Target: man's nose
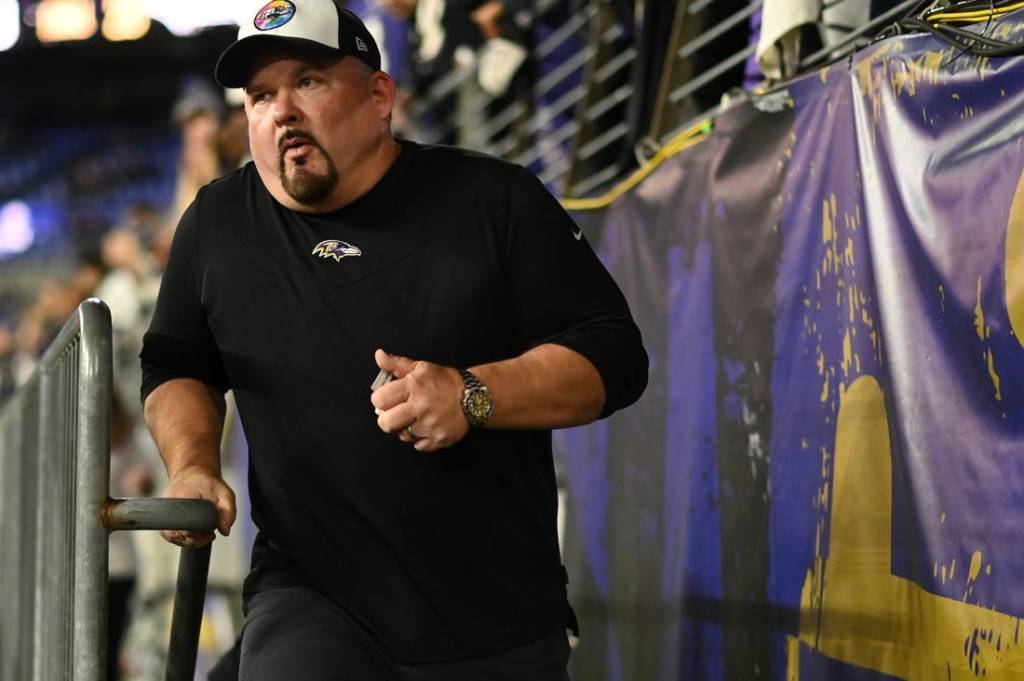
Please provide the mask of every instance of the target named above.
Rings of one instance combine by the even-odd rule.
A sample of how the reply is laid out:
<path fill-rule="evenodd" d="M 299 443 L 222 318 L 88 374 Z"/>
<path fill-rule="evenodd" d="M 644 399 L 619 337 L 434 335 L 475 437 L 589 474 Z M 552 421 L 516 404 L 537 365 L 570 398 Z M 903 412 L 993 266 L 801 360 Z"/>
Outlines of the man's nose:
<path fill-rule="evenodd" d="M 287 89 L 282 89 L 277 94 L 274 100 L 272 112 L 274 121 L 277 125 L 292 125 L 302 120 L 302 112 L 296 101 L 292 92 Z"/>

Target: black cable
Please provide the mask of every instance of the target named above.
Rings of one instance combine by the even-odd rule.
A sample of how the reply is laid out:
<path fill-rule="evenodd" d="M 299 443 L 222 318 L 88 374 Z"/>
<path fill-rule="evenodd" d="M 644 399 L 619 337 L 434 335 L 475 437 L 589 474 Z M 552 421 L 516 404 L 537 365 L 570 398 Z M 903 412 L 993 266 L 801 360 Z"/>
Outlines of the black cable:
<path fill-rule="evenodd" d="M 905 30 L 930 33 L 944 42 L 962 51 L 941 66 L 944 68 L 967 53 L 983 57 L 997 57 L 1024 54 L 1024 43 L 1012 43 L 987 36 L 992 25 L 998 8 L 1018 4 L 1020 0 L 965 0 L 967 1 L 950 3 L 939 8 L 933 8 L 916 17 L 920 4 L 893 28 L 898 34 Z M 983 11 L 990 13 L 981 33 L 950 25 L 955 19 L 932 22 L 927 17 L 942 14 L 950 14 Z"/>
<path fill-rule="evenodd" d="M 1012 48 L 1015 44 L 978 34 L 958 27 L 931 24 L 923 20 L 911 18 L 903 21 L 903 26 L 915 28 L 924 32 L 929 32 L 946 41 L 953 44 L 957 47 L 967 46 L 967 40 L 977 43 L 982 43 L 997 48 Z M 958 36 L 964 40 L 955 38 L 951 36 Z"/>

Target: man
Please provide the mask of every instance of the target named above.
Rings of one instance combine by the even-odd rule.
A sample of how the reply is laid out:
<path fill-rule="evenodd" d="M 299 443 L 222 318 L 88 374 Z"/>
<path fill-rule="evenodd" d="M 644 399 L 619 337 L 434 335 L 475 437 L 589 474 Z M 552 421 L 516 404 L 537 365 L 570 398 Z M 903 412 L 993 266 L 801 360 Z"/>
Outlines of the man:
<path fill-rule="evenodd" d="M 550 429 L 588 423 L 636 400 L 646 385 L 647 357 L 622 295 L 570 219 L 529 172 L 502 161 L 449 148 L 426 147 L 392 138 L 389 123 L 395 85 L 382 71 L 375 43 L 358 19 L 329 0 L 275 0 L 259 8 L 218 62 L 216 76 L 227 87 L 244 86 L 253 162 L 204 188 L 181 220 L 142 357 L 145 414 L 169 472 L 168 497 L 208 499 L 218 507 L 221 533 L 227 535 L 235 515 L 234 495 L 220 477 L 218 450 L 225 390 L 233 390 L 249 445 L 253 519 L 259 531 L 245 588 L 246 621 L 241 645 L 242 680 L 565 679 L 571 617 L 558 549 Z M 200 545 L 213 537 L 168 532 L 175 544 Z M 381 369 L 395 377 L 371 393 L 367 388 Z"/>

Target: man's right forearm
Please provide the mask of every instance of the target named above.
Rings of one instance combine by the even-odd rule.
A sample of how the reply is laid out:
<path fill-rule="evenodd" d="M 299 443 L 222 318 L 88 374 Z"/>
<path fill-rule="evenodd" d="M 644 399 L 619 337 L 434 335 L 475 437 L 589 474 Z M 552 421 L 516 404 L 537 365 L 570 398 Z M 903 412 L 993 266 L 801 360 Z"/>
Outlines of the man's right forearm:
<path fill-rule="evenodd" d="M 221 473 L 220 454 L 220 445 L 224 421 L 225 405 L 223 396 L 198 380 L 187 378 L 179 378 L 164 382 L 149 394 L 144 405 L 145 419 L 165 463 L 169 479 L 173 480 L 178 473 L 191 468 L 200 469 L 219 477 Z"/>

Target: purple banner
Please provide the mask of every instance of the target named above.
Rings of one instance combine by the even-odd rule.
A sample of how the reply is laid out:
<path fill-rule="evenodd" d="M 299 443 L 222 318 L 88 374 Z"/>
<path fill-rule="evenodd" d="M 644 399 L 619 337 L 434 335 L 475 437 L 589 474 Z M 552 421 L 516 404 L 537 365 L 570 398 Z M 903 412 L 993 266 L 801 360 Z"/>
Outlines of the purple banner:
<path fill-rule="evenodd" d="M 719 116 L 709 139 L 667 161 L 635 190 L 602 212 L 578 212 L 577 218 L 628 296 L 651 355 L 651 385 L 640 404 L 600 425 L 555 436 L 568 490 L 566 557 L 572 598 L 584 629 L 573 659 L 574 677 L 589 681 L 670 679 L 751 680 L 1024 678 L 1024 648 L 1018 620 L 1024 610 L 1024 338 L 1024 60 L 965 56 L 927 36 L 905 36 L 875 44 L 851 60 L 807 76 L 772 98 L 736 107 Z M 1024 18 L 1018 12 L 993 28 L 1003 40 L 1021 40 Z"/>

